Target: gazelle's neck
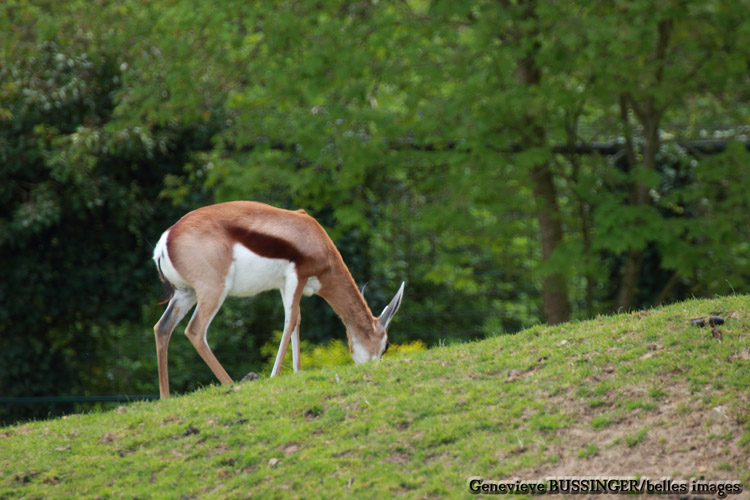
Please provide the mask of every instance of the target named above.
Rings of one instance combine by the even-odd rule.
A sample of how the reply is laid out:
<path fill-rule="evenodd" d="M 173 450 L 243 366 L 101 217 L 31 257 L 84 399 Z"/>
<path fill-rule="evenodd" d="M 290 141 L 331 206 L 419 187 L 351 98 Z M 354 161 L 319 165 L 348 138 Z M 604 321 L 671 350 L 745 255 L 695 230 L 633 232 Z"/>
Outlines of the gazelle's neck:
<path fill-rule="evenodd" d="M 341 319 L 346 326 L 351 347 L 352 342 L 368 343 L 378 340 L 375 328 L 376 319 L 374 318 L 370 309 L 357 287 L 343 260 L 338 259 L 336 263 L 331 266 L 328 276 L 321 280 L 322 288 L 316 293 L 325 299 Z"/>

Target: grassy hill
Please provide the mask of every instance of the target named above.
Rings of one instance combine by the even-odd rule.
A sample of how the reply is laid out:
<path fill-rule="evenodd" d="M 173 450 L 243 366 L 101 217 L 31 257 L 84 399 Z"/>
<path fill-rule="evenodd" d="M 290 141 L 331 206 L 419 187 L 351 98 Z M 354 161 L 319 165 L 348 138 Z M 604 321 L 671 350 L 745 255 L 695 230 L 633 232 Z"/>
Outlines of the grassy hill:
<path fill-rule="evenodd" d="M 314 370 L 227 387 L 213 386 L 189 395 L 156 402 L 131 404 L 109 412 L 75 416 L 0 429 L 0 498 L 162 498 L 327 497 L 386 498 L 397 494 L 409 497 L 470 497 L 467 478 L 536 480 L 551 476 L 669 476 L 675 479 L 741 480 L 747 496 L 750 481 L 750 296 L 735 296 L 713 300 L 686 302 L 659 309 L 551 327 L 542 326 L 480 342 L 448 346 L 367 365 Z M 727 322 L 714 330 L 690 325 L 691 318 L 720 314 Z"/>

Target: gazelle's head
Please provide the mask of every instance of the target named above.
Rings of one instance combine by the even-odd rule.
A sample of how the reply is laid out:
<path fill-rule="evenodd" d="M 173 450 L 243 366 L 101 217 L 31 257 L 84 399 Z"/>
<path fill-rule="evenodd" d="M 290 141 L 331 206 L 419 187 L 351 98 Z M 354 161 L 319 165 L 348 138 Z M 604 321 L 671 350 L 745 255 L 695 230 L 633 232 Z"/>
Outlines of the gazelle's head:
<path fill-rule="evenodd" d="M 383 355 L 387 350 L 389 345 L 388 340 L 387 329 L 389 325 L 400 305 L 403 294 L 405 283 L 402 282 L 401 286 L 389 304 L 386 306 L 378 317 L 373 319 L 373 324 L 372 331 L 365 335 L 352 335 L 348 334 L 350 351 L 355 363 L 358 364 L 381 359 Z M 361 292 L 364 297 L 364 287 Z"/>

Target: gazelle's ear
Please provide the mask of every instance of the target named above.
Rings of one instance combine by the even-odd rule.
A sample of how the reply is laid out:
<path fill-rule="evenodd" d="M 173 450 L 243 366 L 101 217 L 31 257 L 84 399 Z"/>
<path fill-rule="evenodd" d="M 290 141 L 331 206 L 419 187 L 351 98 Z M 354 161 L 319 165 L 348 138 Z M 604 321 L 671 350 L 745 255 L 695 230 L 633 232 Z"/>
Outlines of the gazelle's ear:
<path fill-rule="evenodd" d="M 378 318 L 379 325 L 381 331 L 385 331 L 399 307 L 401 302 L 404 290 L 405 282 L 402 283 L 398 291 L 391 301 L 383 310 Z"/>

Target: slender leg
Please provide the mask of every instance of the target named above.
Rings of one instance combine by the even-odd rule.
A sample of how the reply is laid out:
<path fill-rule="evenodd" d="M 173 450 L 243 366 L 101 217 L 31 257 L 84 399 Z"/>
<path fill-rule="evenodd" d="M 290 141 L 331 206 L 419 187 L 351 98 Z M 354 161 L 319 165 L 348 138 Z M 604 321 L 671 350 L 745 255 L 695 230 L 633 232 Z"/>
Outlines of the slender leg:
<path fill-rule="evenodd" d="M 282 299 L 285 311 L 285 323 L 284 330 L 277 355 L 271 375 L 272 377 L 280 375 L 282 365 L 291 340 L 293 336 L 293 332 L 299 324 L 299 303 L 304 287 L 304 283 L 300 283 L 295 279 L 290 279 L 282 292 Z M 293 362 L 294 360 L 294 351 L 293 353 Z"/>
<path fill-rule="evenodd" d="M 199 354 L 222 384 L 232 384 L 233 382 L 231 378 L 216 358 L 207 343 L 207 330 L 213 318 L 221 306 L 226 296 L 226 291 L 223 290 L 219 293 L 207 294 L 203 296 L 199 294 L 197 307 L 188 325 L 185 333 Z"/>
<path fill-rule="evenodd" d="M 296 324 L 292 332 L 291 343 L 292 347 L 293 365 L 294 372 L 297 373 L 300 369 L 300 358 L 299 335 L 299 330 L 301 319 L 301 312 L 298 311 Z"/>
<path fill-rule="evenodd" d="M 285 329 L 285 331 L 282 335 L 282 337 L 276 359 L 272 370 L 271 377 L 280 375 L 282 365 L 289 345 L 290 337 L 287 333 L 288 329 Z"/>
<path fill-rule="evenodd" d="M 161 399 L 169 397 L 168 362 L 168 346 L 171 335 L 177 325 L 195 304 L 196 300 L 195 293 L 191 290 L 175 290 L 175 294 L 170 301 L 164 313 L 154 328 L 156 343 L 159 380 L 160 394 Z"/>

